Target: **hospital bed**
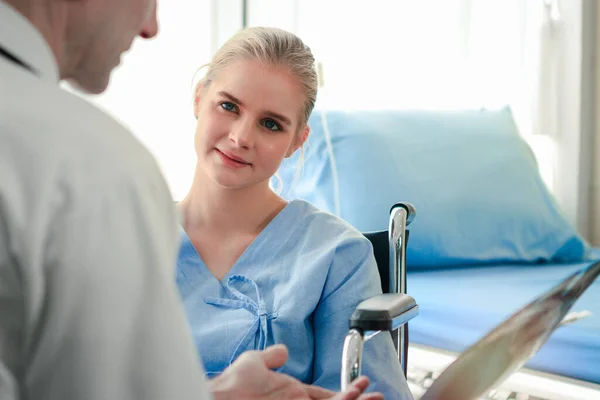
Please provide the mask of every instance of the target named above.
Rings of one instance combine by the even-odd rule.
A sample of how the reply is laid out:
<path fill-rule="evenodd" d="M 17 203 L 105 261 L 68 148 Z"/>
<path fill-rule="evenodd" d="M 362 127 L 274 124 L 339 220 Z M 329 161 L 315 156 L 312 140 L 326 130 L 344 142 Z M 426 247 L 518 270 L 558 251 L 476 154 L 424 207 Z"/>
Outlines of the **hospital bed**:
<path fill-rule="evenodd" d="M 296 158 L 289 159 L 280 171 L 283 183 L 283 197 L 303 198 L 323 209 L 341 216 L 363 232 L 387 229 L 388 217 L 383 211 L 400 199 L 411 201 L 419 210 L 419 217 L 411 228 L 412 244 L 407 250 L 408 292 L 419 303 L 419 316 L 410 323 L 408 382 L 423 392 L 432 384 L 442 370 L 474 342 L 520 307 L 555 285 L 571 273 L 600 259 L 600 249 L 591 248 L 565 220 L 541 179 L 534 156 L 517 131 L 510 109 L 454 112 L 396 111 L 363 112 L 317 111 L 311 119 L 311 133 L 302 170 L 298 171 Z M 523 398 L 537 399 L 600 398 L 600 283 L 595 282 L 574 306 L 573 323 L 560 327 L 523 369 L 509 377 L 504 390 L 496 393 L 497 398 L 509 398 L 517 393 Z M 573 394 L 578 390 L 588 391 L 586 395 Z"/>

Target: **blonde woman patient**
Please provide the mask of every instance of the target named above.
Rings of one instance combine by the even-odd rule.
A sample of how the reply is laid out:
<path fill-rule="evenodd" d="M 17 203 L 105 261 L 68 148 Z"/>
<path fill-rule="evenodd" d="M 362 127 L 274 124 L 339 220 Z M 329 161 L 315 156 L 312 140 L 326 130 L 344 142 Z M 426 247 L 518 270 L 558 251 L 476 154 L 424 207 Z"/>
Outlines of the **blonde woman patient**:
<path fill-rule="evenodd" d="M 247 28 L 232 38 L 216 53 L 194 91 L 194 114 L 197 119 L 195 142 L 197 164 L 191 189 L 179 206 L 184 218 L 177 269 L 177 282 L 194 338 L 208 378 L 216 377 L 245 351 L 262 349 L 273 344 L 285 344 L 289 350 L 289 361 L 279 370 L 302 381 L 338 391 L 340 384 L 342 345 L 348 329 L 348 318 L 359 302 L 381 292 L 380 281 L 370 242 L 347 223 L 301 200 L 287 202 L 272 190 L 270 182 L 283 160 L 301 149 L 310 134 L 308 122 L 316 100 L 318 83 L 313 54 L 297 36 L 278 28 Z M 381 334 L 364 346 L 363 374 L 371 379 L 370 391 L 382 392 L 386 399 L 411 399 L 410 394 L 389 334 Z"/>

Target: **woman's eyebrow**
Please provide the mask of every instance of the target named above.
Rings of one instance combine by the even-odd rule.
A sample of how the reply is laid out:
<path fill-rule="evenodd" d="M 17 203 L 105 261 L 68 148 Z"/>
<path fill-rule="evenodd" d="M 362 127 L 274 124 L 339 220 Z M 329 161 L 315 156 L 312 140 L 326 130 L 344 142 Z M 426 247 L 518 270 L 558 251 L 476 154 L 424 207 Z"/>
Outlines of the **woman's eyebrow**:
<path fill-rule="evenodd" d="M 217 93 L 217 94 L 227 98 L 232 101 L 243 107 L 245 105 L 241 101 L 229 93 L 225 91 L 221 91 Z"/>
<path fill-rule="evenodd" d="M 279 120 L 286 125 L 291 125 L 291 123 L 290 119 L 280 114 L 275 113 L 270 111 L 266 111 L 265 114 L 266 115 L 274 118 Z"/>

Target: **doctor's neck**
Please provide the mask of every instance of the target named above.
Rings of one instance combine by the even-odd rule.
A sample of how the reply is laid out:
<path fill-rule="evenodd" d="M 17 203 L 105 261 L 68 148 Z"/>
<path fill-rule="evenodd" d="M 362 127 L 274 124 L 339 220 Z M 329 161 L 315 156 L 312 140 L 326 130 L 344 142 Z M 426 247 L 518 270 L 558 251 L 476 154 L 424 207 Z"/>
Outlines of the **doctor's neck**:
<path fill-rule="evenodd" d="M 243 188 L 225 188 L 213 182 L 205 175 L 197 171 L 191 188 L 187 195 L 180 203 L 185 220 L 185 230 L 189 233 L 199 229 L 209 229 L 217 235 L 221 234 L 225 235 L 238 232 L 246 233 L 251 232 L 259 233 L 288 203 L 272 191 L 267 183 L 254 185 Z"/>
<path fill-rule="evenodd" d="M 67 45 L 68 17 L 68 2 L 45 0 L 3 0 L 3 2 L 11 6 L 23 16 L 39 31 L 50 48 L 59 67 L 66 63 L 65 56 Z"/>

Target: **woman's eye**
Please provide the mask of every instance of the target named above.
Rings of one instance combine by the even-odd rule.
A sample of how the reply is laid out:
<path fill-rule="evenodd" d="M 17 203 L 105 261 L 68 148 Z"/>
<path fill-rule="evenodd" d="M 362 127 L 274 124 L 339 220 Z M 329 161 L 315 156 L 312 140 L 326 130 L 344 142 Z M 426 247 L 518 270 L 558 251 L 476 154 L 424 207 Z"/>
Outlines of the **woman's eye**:
<path fill-rule="evenodd" d="M 237 106 L 234 104 L 230 102 L 225 101 L 225 102 L 220 103 L 220 105 L 224 110 L 228 111 L 233 112 L 237 111 Z"/>
<path fill-rule="evenodd" d="M 278 131 L 282 130 L 281 126 L 278 123 L 271 119 L 267 119 L 263 121 L 263 126 L 269 130 L 274 131 Z"/>

